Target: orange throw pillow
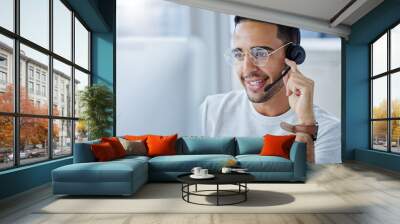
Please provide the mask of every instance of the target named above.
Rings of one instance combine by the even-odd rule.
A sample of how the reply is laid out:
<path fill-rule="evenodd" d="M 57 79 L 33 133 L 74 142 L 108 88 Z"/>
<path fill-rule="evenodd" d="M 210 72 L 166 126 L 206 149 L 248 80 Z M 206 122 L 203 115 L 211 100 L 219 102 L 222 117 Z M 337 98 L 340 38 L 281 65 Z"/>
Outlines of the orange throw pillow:
<path fill-rule="evenodd" d="M 137 140 L 143 141 L 146 148 L 148 150 L 147 142 L 146 141 L 148 137 L 148 136 L 152 136 L 150 135 L 138 135 L 140 136 L 132 135 L 125 135 L 123 138 L 130 141 L 139 141 Z"/>
<path fill-rule="evenodd" d="M 296 135 L 276 136 L 268 134 L 264 136 L 264 144 L 262 149 L 260 153 L 260 155 L 265 156 L 279 156 L 288 159 L 290 158 L 290 149 L 295 139 Z"/>
<path fill-rule="evenodd" d="M 120 142 L 118 138 L 116 137 L 103 137 L 101 140 L 101 142 L 106 142 L 110 143 L 110 144 L 114 150 L 115 154 L 117 157 L 118 158 L 125 157 L 126 155 L 126 151 L 123 146 Z"/>
<path fill-rule="evenodd" d="M 136 140 L 146 141 L 146 140 L 148 136 L 148 135 L 135 136 L 133 135 L 126 135 L 125 134 L 124 139 L 131 141 L 138 141 Z"/>
<path fill-rule="evenodd" d="M 109 161 L 117 158 L 117 157 L 113 148 L 111 144 L 107 142 L 102 142 L 104 143 L 94 144 L 91 145 L 91 149 L 97 161 L 103 162 L 104 161 Z"/>
<path fill-rule="evenodd" d="M 176 153 L 176 143 L 178 135 L 176 133 L 175 135 L 167 136 L 150 135 L 147 137 L 148 155 L 152 157 L 156 156 L 167 155 L 175 155 Z"/>

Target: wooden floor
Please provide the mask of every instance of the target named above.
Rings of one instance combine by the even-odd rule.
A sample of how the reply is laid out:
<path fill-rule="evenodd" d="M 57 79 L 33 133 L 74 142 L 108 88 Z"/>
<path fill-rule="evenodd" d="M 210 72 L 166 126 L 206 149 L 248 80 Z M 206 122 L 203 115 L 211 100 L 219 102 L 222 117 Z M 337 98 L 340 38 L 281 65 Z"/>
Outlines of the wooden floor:
<path fill-rule="evenodd" d="M 51 202 L 54 198 L 51 193 L 50 186 L 43 186 L 33 190 L 5 200 L 0 202 L 0 223 L 26 223 L 30 224 L 71 223 L 84 223 L 127 224 L 131 223 L 144 224 L 176 224 L 183 223 L 214 224 L 227 223 L 231 224 L 244 223 L 249 224 L 258 223 L 302 223 L 306 224 L 319 223 L 359 223 L 400 224 L 400 174 L 391 172 L 357 163 L 347 163 L 339 165 L 312 166 L 309 175 L 308 182 L 319 184 L 347 201 L 362 201 L 368 204 L 361 213 L 353 214 L 150 214 L 37 214 L 32 212 L 37 208 Z"/>

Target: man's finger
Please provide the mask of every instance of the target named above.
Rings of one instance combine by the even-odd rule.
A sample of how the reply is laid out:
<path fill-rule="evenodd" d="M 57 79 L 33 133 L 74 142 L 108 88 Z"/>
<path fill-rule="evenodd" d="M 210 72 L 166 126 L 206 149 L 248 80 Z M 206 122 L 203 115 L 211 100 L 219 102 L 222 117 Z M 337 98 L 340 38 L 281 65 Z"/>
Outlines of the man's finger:
<path fill-rule="evenodd" d="M 311 92 L 312 91 L 312 87 L 307 81 L 297 77 L 293 76 L 288 80 L 288 83 L 287 88 L 292 92 L 296 93 L 297 97 L 298 96 L 307 92 Z"/>
<path fill-rule="evenodd" d="M 288 82 L 290 74 L 290 73 L 288 74 L 283 77 L 283 81 L 286 89 L 286 96 L 290 96 L 291 92 L 288 86 Z"/>
<path fill-rule="evenodd" d="M 291 72 L 297 72 L 297 64 L 293 61 L 286 58 L 285 57 L 285 62 L 290 68 Z"/>
<path fill-rule="evenodd" d="M 298 83 L 305 87 L 310 88 L 314 87 L 313 86 L 313 82 L 310 82 L 310 81 L 300 77 L 292 76 L 294 77 L 290 77 L 292 78 L 290 79 L 296 83 Z"/>

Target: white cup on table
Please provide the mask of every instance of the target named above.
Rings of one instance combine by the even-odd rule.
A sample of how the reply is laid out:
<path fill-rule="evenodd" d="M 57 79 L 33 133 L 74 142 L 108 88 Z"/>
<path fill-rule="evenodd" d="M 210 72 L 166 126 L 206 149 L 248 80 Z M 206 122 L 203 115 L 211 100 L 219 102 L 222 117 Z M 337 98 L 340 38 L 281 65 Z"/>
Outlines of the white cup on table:
<path fill-rule="evenodd" d="M 207 176 L 208 174 L 208 169 L 201 169 L 200 172 L 200 176 Z"/>
<path fill-rule="evenodd" d="M 231 168 L 227 167 L 222 167 L 222 168 L 221 172 L 224 173 L 229 173 L 233 170 Z"/>
<path fill-rule="evenodd" d="M 202 175 L 201 174 L 202 167 L 196 167 L 192 168 L 191 172 L 195 175 L 198 176 Z"/>

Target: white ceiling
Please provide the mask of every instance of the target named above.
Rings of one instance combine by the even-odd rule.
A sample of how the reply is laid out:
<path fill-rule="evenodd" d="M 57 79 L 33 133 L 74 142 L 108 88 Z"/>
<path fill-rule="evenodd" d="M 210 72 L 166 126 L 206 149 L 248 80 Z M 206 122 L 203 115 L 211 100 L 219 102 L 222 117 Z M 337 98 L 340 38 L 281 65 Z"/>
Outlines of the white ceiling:
<path fill-rule="evenodd" d="M 244 16 L 280 24 L 302 28 L 314 31 L 328 33 L 347 38 L 351 31 L 351 25 L 357 21 L 363 16 L 384 1 L 382 0 L 166 0 L 178 3 L 228 14 Z"/>
<path fill-rule="evenodd" d="M 237 0 L 226 0 L 231 2 L 242 3 L 246 2 L 246 4 L 254 6 L 268 9 L 272 9 L 293 14 L 298 15 L 311 17 L 328 21 L 348 3 L 352 0 L 253 0 L 249 1 Z"/>

